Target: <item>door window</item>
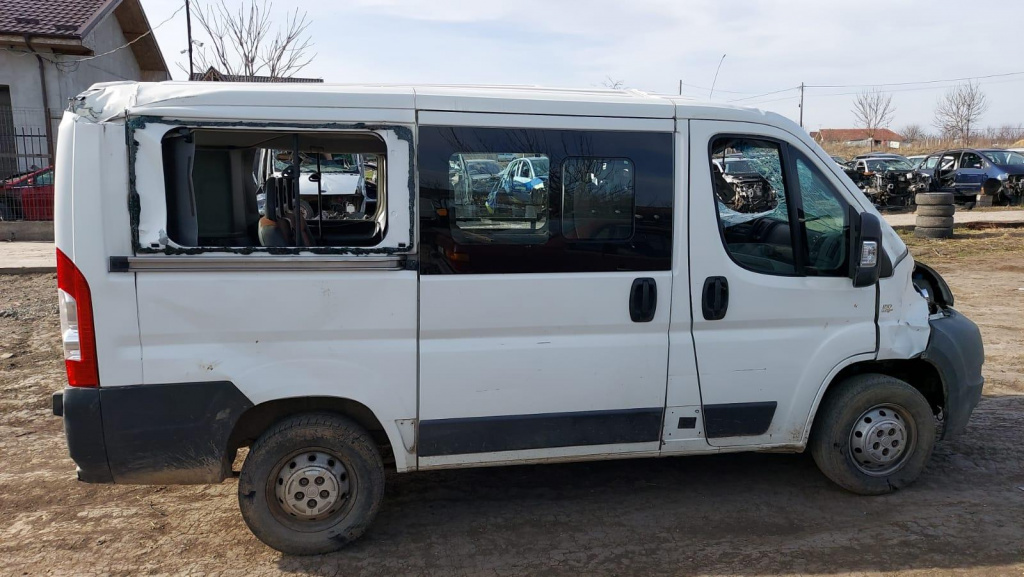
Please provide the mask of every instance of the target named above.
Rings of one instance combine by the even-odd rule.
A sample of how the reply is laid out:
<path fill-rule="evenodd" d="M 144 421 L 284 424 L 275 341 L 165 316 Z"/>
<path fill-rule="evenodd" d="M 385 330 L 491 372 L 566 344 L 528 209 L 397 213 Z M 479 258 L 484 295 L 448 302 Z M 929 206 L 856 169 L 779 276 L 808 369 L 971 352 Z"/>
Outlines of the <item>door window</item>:
<path fill-rule="evenodd" d="M 613 158 L 574 157 L 565 160 L 562 164 L 563 204 L 562 229 L 566 238 L 577 240 L 624 240 L 630 238 L 634 231 L 634 210 L 635 193 L 633 181 L 633 163 L 627 158 Z"/>
<path fill-rule="evenodd" d="M 933 169 L 937 166 L 939 157 L 937 156 L 930 156 L 923 162 L 923 168 L 928 169 Z"/>
<path fill-rule="evenodd" d="M 979 169 L 983 168 L 983 162 L 979 154 L 969 152 L 964 152 L 961 158 L 960 168 L 971 169 Z"/>
<path fill-rule="evenodd" d="M 747 138 L 725 137 L 714 139 L 711 150 L 712 163 L 722 165 L 722 171 L 712 169 L 712 181 L 722 236 L 729 254 L 737 264 L 751 270 L 768 274 L 793 275 L 796 271 L 785 181 L 783 174 L 781 148 L 776 142 Z"/>
<path fill-rule="evenodd" d="M 846 276 L 849 223 L 849 205 L 815 165 L 802 155 L 775 142 L 748 137 L 719 137 L 712 142 L 712 179 L 722 237 L 731 258 L 742 267 L 765 274 L 805 276 Z M 795 182 L 788 182 L 785 175 L 795 176 Z"/>
<path fill-rule="evenodd" d="M 847 203 L 816 167 L 801 156 L 796 156 L 796 170 L 803 216 L 801 220 L 803 238 L 807 253 L 805 272 L 808 276 L 846 276 L 848 272 L 847 267 L 847 246 L 849 231 L 849 209 Z"/>

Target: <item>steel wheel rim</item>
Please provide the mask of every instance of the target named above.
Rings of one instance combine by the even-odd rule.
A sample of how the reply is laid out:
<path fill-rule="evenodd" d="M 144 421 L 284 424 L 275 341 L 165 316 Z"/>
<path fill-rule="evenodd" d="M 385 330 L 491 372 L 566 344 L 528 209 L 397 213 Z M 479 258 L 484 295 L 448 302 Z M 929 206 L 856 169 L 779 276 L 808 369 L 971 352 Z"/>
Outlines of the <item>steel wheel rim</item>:
<path fill-rule="evenodd" d="M 901 469 L 916 447 L 915 424 L 913 418 L 906 409 L 893 404 L 881 404 L 870 408 L 862 413 L 854 423 L 850 435 L 850 457 L 857 469 L 863 473 L 872 476 L 887 476 Z"/>
<path fill-rule="evenodd" d="M 275 517 L 284 524 L 296 530 L 310 532 L 320 531 L 333 525 L 350 511 L 356 486 L 356 480 L 343 460 L 329 450 L 321 448 L 308 448 L 295 452 L 279 461 L 268 478 L 266 488 L 267 497 Z"/>

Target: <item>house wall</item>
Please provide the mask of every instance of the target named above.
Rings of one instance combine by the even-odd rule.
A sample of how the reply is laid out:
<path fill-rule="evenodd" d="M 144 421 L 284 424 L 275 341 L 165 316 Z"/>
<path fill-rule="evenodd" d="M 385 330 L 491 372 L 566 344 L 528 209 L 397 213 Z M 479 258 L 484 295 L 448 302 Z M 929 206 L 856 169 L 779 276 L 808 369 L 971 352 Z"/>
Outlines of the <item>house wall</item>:
<path fill-rule="evenodd" d="M 48 95 L 47 107 L 54 140 L 63 110 L 67 107 L 68 100 L 96 83 L 129 80 L 146 80 L 145 76 L 139 65 L 130 46 L 109 54 L 78 62 L 84 56 L 55 54 L 45 49 L 39 49 L 47 60 L 55 60 L 61 64 L 44 63 Z M 17 52 L 0 50 L 0 85 L 10 86 L 11 106 L 10 118 L 17 129 L 43 133 L 45 129 L 44 107 L 37 60 L 33 54 L 21 52 L 19 48 Z M 127 41 L 115 17 L 109 13 L 82 41 L 97 55 L 125 45 Z M 24 161 L 42 166 L 40 159 L 31 159 Z"/>

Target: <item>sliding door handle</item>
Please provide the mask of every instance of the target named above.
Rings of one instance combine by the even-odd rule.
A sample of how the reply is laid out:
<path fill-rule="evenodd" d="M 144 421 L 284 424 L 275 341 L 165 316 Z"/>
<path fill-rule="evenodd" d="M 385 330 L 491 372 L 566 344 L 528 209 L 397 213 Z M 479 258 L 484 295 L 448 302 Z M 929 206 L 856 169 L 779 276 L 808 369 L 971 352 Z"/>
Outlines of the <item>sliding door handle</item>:
<path fill-rule="evenodd" d="M 655 279 L 651 278 L 638 278 L 633 281 L 629 299 L 629 308 L 630 316 L 633 322 L 650 322 L 654 318 L 657 305 L 657 287 Z"/>

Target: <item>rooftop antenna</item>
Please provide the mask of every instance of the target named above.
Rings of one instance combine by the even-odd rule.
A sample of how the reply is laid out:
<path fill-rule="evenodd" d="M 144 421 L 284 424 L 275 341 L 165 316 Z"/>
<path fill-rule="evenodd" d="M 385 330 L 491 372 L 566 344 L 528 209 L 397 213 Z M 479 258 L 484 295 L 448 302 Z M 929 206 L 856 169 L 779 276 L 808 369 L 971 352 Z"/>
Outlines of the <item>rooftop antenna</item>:
<path fill-rule="evenodd" d="M 714 89 L 720 69 L 725 58 L 727 54 L 723 54 L 716 69 L 709 96 L 709 100 L 711 100 L 713 96 Z"/>

